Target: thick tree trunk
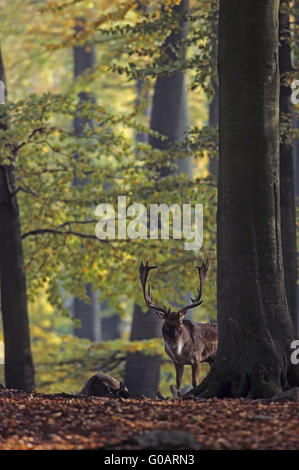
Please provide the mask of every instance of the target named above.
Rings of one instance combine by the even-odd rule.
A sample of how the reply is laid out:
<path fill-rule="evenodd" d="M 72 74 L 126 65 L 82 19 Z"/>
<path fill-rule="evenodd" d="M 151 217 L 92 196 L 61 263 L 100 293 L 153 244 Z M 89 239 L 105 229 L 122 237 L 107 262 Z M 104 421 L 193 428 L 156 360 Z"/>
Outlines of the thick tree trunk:
<path fill-rule="evenodd" d="M 299 197 L 299 138 L 297 138 L 295 142 L 294 150 L 295 170 L 295 189 L 296 205 L 298 205 Z M 299 333 L 299 311 L 298 313 L 299 305 L 299 284 L 297 284 L 296 289 L 297 314 L 297 337 Z M 295 119 L 294 122 L 294 127 L 295 129 L 299 129 L 299 119 Z M 297 252 L 296 260 L 297 259 L 298 261 L 299 257 L 299 253 Z"/>
<path fill-rule="evenodd" d="M 299 137 L 295 141 L 294 149 L 295 171 L 295 189 L 296 205 L 298 205 L 299 197 Z M 298 338 L 299 330 L 299 284 L 297 284 L 296 292 L 297 308 L 297 336 Z M 298 0 L 295 4 L 295 20 L 298 26 L 299 22 L 299 5 Z M 299 63 L 299 59 L 298 55 L 294 54 L 294 68 L 298 70 Z M 294 36 L 296 36 L 292 38 L 296 40 L 296 48 L 299 49 L 299 38 L 295 34 L 298 30 L 294 27 Z M 299 119 L 294 118 L 293 125 L 295 129 L 299 129 Z M 299 253 L 297 253 L 297 259 L 299 259 Z"/>
<path fill-rule="evenodd" d="M 212 100 L 209 105 L 209 127 L 218 127 L 219 119 L 219 88 L 217 79 L 212 79 L 212 86 L 214 91 L 214 95 Z M 213 44 L 213 48 L 215 56 L 212 57 L 216 63 L 217 57 L 217 41 L 218 35 L 219 17 L 219 13 L 215 12 L 213 20 L 213 24 L 212 29 L 215 36 L 215 43 Z M 212 156 L 209 161 L 209 170 L 211 174 L 215 177 L 216 181 L 218 180 L 218 158 Z"/>
<path fill-rule="evenodd" d="M 287 140 L 287 135 L 283 134 L 280 146 L 280 194 L 281 216 L 281 231 L 285 282 L 288 305 L 292 320 L 295 328 L 297 328 L 297 307 L 296 290 L 297 286 L 296 233 L 295 189 L 294 178 L 294 151 L 293 147 Z M 289 14 L 282 11 L 279 15 L 280 35 L 279 62 L 281 80 L 280 87 L 280 122 L 289 132 L 292 125 L 292 116 L 291 89 L 288 80 L 288 74 L 292 71 L 291 58 L 290 33 L 290 23 Z M 281 1 L 281 8 L 288 6 L 289 2 Z"/>
<path fill-rule="evenodd" d="M 34 389 L 34 370 L 30 344 L 30 336 L 27 306 L 26 284 L 19 211 L 16 193 L 15 178 L 13 167 L 5 165 L 0 165 L 0 271 L 1 293 L 1 306 L 3 322 L 5 353 L 5 379 L 7 388 L 21 389 L 29 392 Z M 5 83 L 4 66 L 0 50 L 0 80 Z M 1 129 L 6 129 L 6 123 L 1 121 Z"/>
<path fill-rule="evenodd" d="M 92 286 L 88 283 L 85 289 L 90 300 L 89 304 L 78 298 L 74 298 L 73 305 L 73 314 L 75 319 L 80 321 L 81 326 L 74 329 L 74 334 L 80 338 L 85 338 L 94 341 L 99 340 L 101 335 L 100 318 L 100 305 L 97 293 L 93 291 Z M 87 71 L 93 68 L 95 64 L 95 50 L 93 44 L 86 44 L 82 46 L 73 46 L 74 64 L 74 78 L 76 79 Z M 80 116 L 75 116 L 74 121 L 74 130 L 76 135 L 79 136 L 83 133 L 86 125 L 92 127 L 92 123 L 84 119 Z M 89 93 L 82 92 L 79 94 L 81 102 L 93 100 Z M 78 19 L 77 31 L 79 32 L 84 25 L 84 19 Z M 74 184 L 79 186 L 85 183 L 84 182 L 75 180 Z"/>
<path fill-rule="evenodd" d="M 182 139 L 188 126 L 188 115 L 187 92 L 184 72 L 177 72 L 167 76 L 159 76 L 156 80 L 151 112 L 150 128 L 168 137 L 167 142 L 149 135 L 149 144 L 154 148 L 162 149 L 167 148 L 170 144 Z M 161 361 L 159 356 L 148 356 L 140 352 L 128 355 L 125 372 L 125 383 L 134 397 L 144 394 L 155 398 L 159 383 Z M 131 333 L 131 340 L 157 337 L 161 337 L 161 322 L 153 312 L 142 313 L 139 306 L 135 304 L 134 309 Z M 187 37 L 187 23 L 182 19 L 181 28 L 167 38 L 165 46 L 170 59 L 172 59 L 172 47 L 176 47 L 179 41 Z M 192 172 L 192 161 L 183 159 L 178 162 L 178 172 L 184 172 L 191 176 Z M 183 14 L 188 12 L 189 1 L 185 0 L 175 9 Z M 186 49 L 184 46 L 181 52 L 182 62 L 185 58 Z M 163 171 L 161 176 L 167 176 L 168 171 Z"/>
<path fill-rule="evenodd" d="M 158 389 L 160 378 L 160 370 L 161 360 L 160 356 L 146 355 L 140 352 L 128 353 L 125 370 L 125 384 L 133 397 L 137 397 L 144 395 L 155 398 Z M 139 305 L 135 304 L 134 308 L 130 339 L 130 341 L 148 339 L 162 336 L 161 335 L 161 321 L 151 312 L 144 314 Z"/>
<path fill-rule="evenodd" d="M 204 397 L 218 396 L 239 397 L 271 397 L 277 392 L 299 384 L 299 369 L 290 362 L 290 345 L 295 336 L 286 300 L 281 241 L 279 168 L 279 79 L 278 56 L 278 22 L 279 0 L 268 1 L 254 0 L 220 0 L 219 58 L 219 80 L 220 102 L 219 126 L 220 137 L 218 227 L 218 270 L 217 275 L 218 301 L 219 344 L 214 366 L 195 392 Z"/>

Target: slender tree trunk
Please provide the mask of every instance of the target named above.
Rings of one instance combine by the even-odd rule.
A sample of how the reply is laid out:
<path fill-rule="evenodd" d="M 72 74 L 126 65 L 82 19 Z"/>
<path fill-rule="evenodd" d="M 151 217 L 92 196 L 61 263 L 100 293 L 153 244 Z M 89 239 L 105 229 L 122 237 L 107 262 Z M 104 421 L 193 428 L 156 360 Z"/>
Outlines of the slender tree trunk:
<path fill-rule="evenodd" d="M 125 372 L 125 383 L 133 397 L 139 397 L 143 395 L 155 398 L 159 386 L 160 376 L 160 369 L 161 361 L 160 356 L 152 356 L 144 354 L 141 352 L 127 353 Z M 144 315 L 139 305 L 134 305 L 130 337 L 131 341 L 157 337 L 161 337 L 161 325 L 159 319 L 149 311 Z M 136 84 L 137 97 L 136 104 L 137 110 L 142 103 L 144 90 L 144 82 L 141 78 Z M 139 132 L 136 135 L 136 143 L 147 142 L 149 135 Z M 148 107 L 146 106 L 144 114 L 148 115 Z"/>
<path fill-rule="evenodd" d="M 136 103 L 136 108 L 139 112 L 140 107 L 143 107 L 142 112 L 144 119 L 148 117 L 149 113 L 148 98 L 148 92 L 145 88 L 145 83 L 143 79 L 138 79 L 136 83 L 136 92 L 137 96 Z M 139 143 L 147 143 L 148 141 L 148 134 L 146 133 L 137 131 L 135 137 L 136 142 Z"/>
<path fill-rule="evenodd" d="M 170 144 L 180 140 L 186 129 L 187 112 L 186 101 L 186 94 L 185 75 L 184 70 L 167 75 L 158 76 L 155 85 L 150 124 L 150 128 L 168 137 L 164 140 L 149 135 L 149 143 L 153 148 L 166 149 Z M 174 60 L 174 55 L 172 48 L 179 44 L 180 41 L 187 37 L 187 22 L 182 19 L 181 27 L 178 31 L 174 31 L 167 39 L 164 47 L 165 61 Z M 189 4 L 189 0 L 184 0 L 175 8 L 178 13 L 188 12 Z M 182 46 L 180 52 L 182 61 L 185 61 L 186 47 Z"/>
<path fill-rule="evenodd" d="M 77 337 L 82 338 L 88 339 L 91 341 L 98 341 L 101 336 L 100 311 L 100 307 L 98 299 L 97 294 L 93 289 L 91 284 L 88 283 L 85 287 L 88 296 L 90 300 L 90 304 L 76 297 L 75 297 L 73 301 L 73 306 L 74 318 L 80 320 L 80 327 L 74 328 L 74 333 Z"/>
<path fill-rule="evenodd" d="M 281 228 L 284 269 L 286 292 L 290 314 L 295 328 L 297 327 L 297 307 L 296 290 L 297 286 L 296 233 L 295 189 L 294 176 L 294 150 L 292 144 L 288 143 L 286 132 L 290 132 L 292 124 L 292 114 L 291 89 L 288 81 L 290 72 L 292 71 L 291 56 L 290 33 L 290 24 L 289 13 L 283 12 L 283 8 L 288 7 L 289 2 L 281 1 L 281 6 L 282 10 L 279 15 L 279 30 L 280 36 L 279 63 L 281 80 L 280 85 L 280 121 L 283 127 L 283 135 L 281 136 L 280 153 L 280 194 L 281 216 Z"/>
<path fill-rule="evenodd" d="M 165 141 L 149 136 L 149 143 L 154 148 L 162 149 L 167 148 L 170 144 L 182 139 L 188 126 L 188 116 L 187 93 L 184 72 L 177 72 L 167 76 L 159 76 L 156 80 L 151 112 L 150 127 L 169 138 Z M 157 356 L 148 356 L 140 352 L 132 354 L 128 354 L 125 372 L 125 383 L 133 396 L 139 396 L 145 394 L 154 398 L 159 386 L 161 359 Z M 134 309 L 131 333 L 131 340 L 150 338 L 161 336 L 161 322 L 152 311 L 143 314 L 139 306 L 135 304 Z M 172 47 L 176 47 L 179 41 L 187 37 L 187 23 L 182 19 L 181 28 L 169 36 L 166 41 L 165 48 L 170 59 L 172 59 Z M 190 176 L 192 172 L 191 161 L 182 159 L 178 163 L 178 172 L 184 171 Z M 176 9 L 178 13 L 188 12 L 189 1 L 183 0 Z M 186 49 L 184 46 L 181 52 L 182 62 L 185 58 Z M 164 170 L 162 176 L 167 176 L 168 172 Z"/>
<path fill-rule="evenodd" d="M 290 345 L 295 336 L 286 299 L 281 239 L 279 168 L 279 99 L 278 26 L 279 0 L 266 1 L 256 0 L 220 0 L 219 58 L 219 82 L 220 102 L 219 127 L 220 137 L 218 223 L 218 269 L 217 273 L 219 342 L 215 363 L 209 374 L 194 392 L 204 397 L 218 396 L 239 397 L 271 397 L 277 392 L 299 384 L 299 366 L 292 365 L 290 359 Z"/>
<path fill-rule="evenodd" d="M 101 340 L 105 341 L 110 340 L 119 339 L 121 336 L 120 330 L 121 322 L 121 318 L 119 314 L 115 313 L 115 314 L 107 316 L 108 317 L 102 317 L 101 322 Z"/>
<path fill-rule="evenodd" d="M 3 322 L 5 353 L 5 379 L 7 387 L 29 391 L 34 390 L 34 369 L 30 345 L 30 337 L 26 290 L 26 284 L 19 211 L 16 192 L 15 177 L 12 166 L 0 165 L 0 271 L 1 293 L 1 306 Z M 2 56 L 0 50 L 0 80 L 6 84 Z M 4 131 L 7 127 L 7 122 L 1 121 L 0 128 Z"/>
<path fill-rule="evenodd" d="M 90 304 L 78 298 L 74 298 L 73 305 L 73 312 L 75 320 L 80 320 L 80 327 L 76 327 L 74 330 L 74 334 L 80 338 L 86 338 L 92 341 L 96 341 L 100 339 L 100 305 L 97 293 L 93 289 L 91 284 L 86 284 L 86 292 L 90 300 Z M 95 50 L 93 44 L 85 44 L 84 46 L 73 46 L 74 64 L 74 76 L 75 80 L 87 71 L 93 68 L 95 64 Z M 92 123 L 78 115 L 74 119 L 74 127 L 75 135 L 80 136 L 84 131 L 85 126 L 88 125 L 92 128 Z M 81 92 L 79 95 L 81 102 L 93 100 L 89 93 Z M 76 31 L 79 32 L 84 25 L 84 19 L 78 19 L 78 22 Z M 75 184 L 79 186 L 85 183 L 84 182 L 75 180 Z"/>

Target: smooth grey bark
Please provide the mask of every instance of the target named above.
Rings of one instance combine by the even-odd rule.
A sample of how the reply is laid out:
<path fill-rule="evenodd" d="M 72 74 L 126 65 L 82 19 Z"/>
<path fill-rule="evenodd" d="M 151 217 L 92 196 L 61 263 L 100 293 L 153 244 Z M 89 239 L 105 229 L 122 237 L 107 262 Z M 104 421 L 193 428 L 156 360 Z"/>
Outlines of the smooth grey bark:
<path fill-rule="evenodd" d="M 182 139 L 188 127 L 188 114 L 187 93 L 184 70 L 167 76 L 159 76 L 156 80 L 152 105 L 150 123 L 150 128 L 168 137 L 167 142 L 149 135 L 149 143 L 153 148 L 162 149 L 167 148 L 170 144 Z M 125 382 L 132 396 L 139 396 L 145 394 L 151 397 L 155 397 L 157 392 L 160 379 L 161 358 L 157 356 L 149 356 L 139 352 L 132 354 L 128 354 L 125 369 Z M 134 308 L 131 332 L 131 340 L 161 337 L 161 320 L 151 311 L 144 314 L 137 303 Z M 177 46 L 178 42 L 187 37 L 187 24 L 182 17 L 180 30 L 173 33 L 166 39 L 165 48 L 166 52 L 169 56 L 169 60 L 173 59 L 172 47 Z M 192 164 L 190 160 L 181 159 L 178 163 L 178 172 L 185 172 L 190 176 L 192 172 Z M 188 12 L 189 2 L 185 0 L 176 8 L 176 12 L 183 14 Z M 184 61 L 187 48 L 183 47 L 181 53 L 181 60 Z M 162 176 L 167 176 L 168 171 L 162 171 Z"/>
<path fill-rule="evenodd" d="M 34 389 L 34 369 L 30 343 L 30 335 L 27 305 L 26 282 L 21 232 L 19 209 L 17 198 L 14 170 L 12 166 L 0 165 L 0 272 L 1 294 L 1 305 L 3 324 L 5 351 L 5 380 L 7 388 L 21 389 L 29 392 Z M 0 49 L 0 80 L 6 84 L 4 65 Z M 6 130 L 8 126 L 6 115 L 0 125 L 1 129 Z"/>
<path fill-rule="evenodd" d="M 217 268 L 219 344 L 215 362 L 209 374 L 194 392 L 203 397 L 270 397 L 299 383 L 298 366 L 290 363 L 290 345 L 295 336 L 288 308 L 285 289 L 281 240 L 279 167 L 279 88 L 280 82 L 278 62 L 278 22 L 279 0 L 268 1 L 254 0 L 220 0 L 219 56 L 219 90 L 220 96 L 219 119 L 220 144 L 218 209 L 217 222 L 217 244 L 218 264 Z"/>
<path fill-rule="evenodd" d="M 295 330 L 297 327 L 297 267 L 296 226 L 295 193 L 294 168 L 294 150 L 292 144 L 288 142 L 286 134 L 281 135 L 280 152 L 280 194 L 281 216 L 281 228 L 284 271 L 286 292 L 289 309 Z M 289 13 L 284 13 L 282 10 L 279 15 L 279 32 L 280 36 L 279 63 L 281 80 L 280 85 L 280 122 L 284 125 L 291 131 L 292 123 L 292 115 L 291 88 L 288 82 L 288 75 L 292 70 L 290 36 L 290 20 Z M 281 7 L 288 7 L 290 2 L 281 1 Z"/>
<path fill-rule="evenodd" d="M 295 189 L 296 205 L 298 205 L 299 199 L 299 138 L 295 139 L 294 149 L 295 171 Z M 297 284 L 296 292 L 297 308 L 297 336 L 299 333 L 299 285 Z M 295 9 L 294 13 L 296 24 L 299 24 L 299 5 L 298 0 L 295 4 Z M 298 55 L 294 54 L 294 66 L 295 70 L 299 66 Z M 299 129 L 299 119 L 293 119 L 293 125 L 295 129 Z M 296 42 L 296 48 L 299 48 L 299 41 L 298 36 L 293 38 Z M 297 259 L 299 259 L 299 253 L 297 253 Z"/>
<path fill-rule="evenodd" d="M 85 288 L 91 303 L 87 303 L 80 299 L 75 297 L 73 301 L 73 314 L 75 319 L 80 321 L 80 327 L 74 327 L 74 334 L 80 338 L 85 338 L 94 341 L 99 340 L 101 335 L 100 318 L 100 305 L 97 294 L 93 289 L 91 284 L 87 284 Z M 73 47 L 74 67 L 74 76 L 75 80 L 83 74 L 94 67 L 95 63 L 95 49 L 93 44 L 86 44 Z M 78 114 L 74 119 L 74 129 L 75 135 L 79 136 L 83 133 L 86 126 L 92 127 L 92 122 L 83 118 Z M 89 93 L 81 92 L 79 95 L 81 102 L 92 101 L 92 98 Z M 84 24 L 84 19 L 78 19 L 76 30 L 76 32 L 80 32 Z M 76 178 L 74 182 L 78 187 L 84 183 L 84 181 L 78 181 Z"/>
<path fill-rule="evenodd" d="M 298 137 L 295 141 L 294 149 L 295 171 L 295 189 L 296 205 L 298 205 L 299 197 L 299 139 Z M 299 333 L 299 311 L 298 313 L 299 305 L 299 286 L 297 283 L 296 289 L 296 293 L 297 313 L 297 336 Z M 295 129 L 299 129 L 299 119 L 295 119 L 293 124 Z M 296 259 L 299 259 L 299 254 L 297 251 L 297 254 Z"/>

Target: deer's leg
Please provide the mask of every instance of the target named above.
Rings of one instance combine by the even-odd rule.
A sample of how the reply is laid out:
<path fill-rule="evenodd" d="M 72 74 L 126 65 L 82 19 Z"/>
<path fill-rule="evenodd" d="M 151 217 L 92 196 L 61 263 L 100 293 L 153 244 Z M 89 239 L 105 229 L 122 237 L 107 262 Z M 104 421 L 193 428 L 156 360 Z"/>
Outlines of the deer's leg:
<path fill-rule="evenodd" d="M 184 370 L 184 365 L 180 365 L 176 363 L 175 362 L 176 376 L 176 387 L 178 391 L 180 391 L 182 383 L 183 374 Z"/>
<path fill-rule="evenodd" d="M 192 383 L 193 387 L 195 387 L 199 384 L 200 376 L 200 362 L 198 362 L 190 367 L 192 367 Z"/>

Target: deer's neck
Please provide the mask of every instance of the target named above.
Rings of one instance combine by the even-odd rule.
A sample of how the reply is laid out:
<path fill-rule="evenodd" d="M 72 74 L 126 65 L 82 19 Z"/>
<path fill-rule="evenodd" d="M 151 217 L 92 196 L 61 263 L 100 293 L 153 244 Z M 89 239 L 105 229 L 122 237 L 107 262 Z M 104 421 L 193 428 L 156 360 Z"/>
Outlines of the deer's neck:
<path fill-rule="evenodd" d="M 188 341 L 188 332 L 186 326 L 182 323 L 173 324 L 171 323 L 165 322 L 162 328 L 162 332 L 165 344 L 165 349 L 167 353 L 170 357 L 175 363 L 181 363 L 184 353 L 184 349 Z"/>

